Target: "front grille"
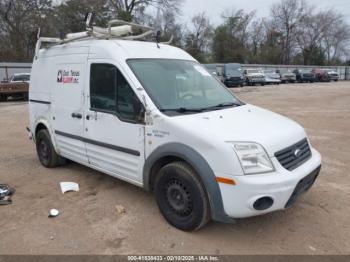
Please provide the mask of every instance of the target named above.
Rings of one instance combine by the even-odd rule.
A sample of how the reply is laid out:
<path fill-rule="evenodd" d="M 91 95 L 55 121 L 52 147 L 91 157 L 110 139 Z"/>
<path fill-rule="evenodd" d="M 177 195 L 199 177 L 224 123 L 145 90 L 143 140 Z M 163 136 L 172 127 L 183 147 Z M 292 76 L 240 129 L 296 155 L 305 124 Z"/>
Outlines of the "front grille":
<path fill-rule="evenodd" d="M 283 167 L 288 170 L 291 171 L 295 169 L 307 161 L 311 156 L 312 155 L 310 147 L 308 142 L 306 138 L 301 141 L 291 146 L 276 153 L 275 152 L 275 156 Z"/>
<path fill-rule="evenodd" d="M 289 208 L 296 200 L 299 196 L 306 192 L 312 187 L 316 180 L 320 172 L 321 168 L 321 166 L 320 166 L 310 174 L 301 180 L 297 185 L 290 198 L 285 206 L 285 208 Z"/>

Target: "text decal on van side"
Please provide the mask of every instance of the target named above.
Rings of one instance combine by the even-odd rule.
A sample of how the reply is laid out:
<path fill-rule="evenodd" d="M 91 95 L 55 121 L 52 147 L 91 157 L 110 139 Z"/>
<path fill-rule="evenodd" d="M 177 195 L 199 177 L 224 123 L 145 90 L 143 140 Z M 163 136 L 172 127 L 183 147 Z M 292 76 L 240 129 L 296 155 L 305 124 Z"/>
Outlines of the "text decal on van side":
<path fill-rule="evenodd" d="M 57 76 L 57 81 L 58 83 L 67 84 L 79 84 L 80 73 L 79 71 L 69 70 L 59 70 Z"/>

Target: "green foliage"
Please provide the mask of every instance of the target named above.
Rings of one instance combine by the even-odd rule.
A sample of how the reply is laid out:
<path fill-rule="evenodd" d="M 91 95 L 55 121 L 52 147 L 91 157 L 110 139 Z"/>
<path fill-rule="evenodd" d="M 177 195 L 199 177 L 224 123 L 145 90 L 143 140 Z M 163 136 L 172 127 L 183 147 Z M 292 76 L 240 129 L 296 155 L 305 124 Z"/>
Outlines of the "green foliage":
<path fill-rule="evenodd" d="M 118 14 L 118 19 L 123 20 L 128 22 L 132 22 L 134 19 L 133 15 L 130 13 L 124 10 L 120 10 L 116 13 Z"/>
<path fill-rule="evenodd" d="M 246 63 L 247 58 L 249 54 L 248 45 L 247 47 L 248 41 L 247 27 L 252 17 L 252 14 L 244 14 L 243 10 L 239 10 L 239 11 L 225 18 L 224 24 L 220 25 L 216 28 L 214 32 L 213 45 L 212 47 L 213 51 L 213 58 L 216 62 L 225 63 L 230 63 L 234 62 L 239 63 Z"/>

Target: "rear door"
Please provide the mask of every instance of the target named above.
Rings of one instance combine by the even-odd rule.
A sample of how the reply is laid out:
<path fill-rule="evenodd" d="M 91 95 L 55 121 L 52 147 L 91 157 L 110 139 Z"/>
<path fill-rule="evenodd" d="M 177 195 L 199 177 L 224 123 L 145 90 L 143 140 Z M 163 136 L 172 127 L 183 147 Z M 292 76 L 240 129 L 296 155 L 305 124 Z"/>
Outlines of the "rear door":
<path fill-rule="evenodd" d="M 114 176 L 138 185 L 142 185 L 142 170 L 145 158 L 144 153 L 144 124 L 142 124 L 142 112 L 143 106 L 133 90 L 129 80 L 112 61 L 104 60 L 99 60 L 95 61 L 91 60 L 89 69 L 90 71 L 90 85 L 87 91 L 85 126 L 85 137 L 88 159 L 91 165 L 100 170 Z"/>
<path fill-rule="evenodd" d="M 87 163 L 85 143 L 83 139 L 84 129 L 84 90 L 86 70 L 87 55 L 75 54 L 76 55 L 59 57 L 55 59 L 57 62 L 55 66 L 54 72 L 52 72 L 55 84 L 54 84 L 52 92 L 52 121 L 55 132 L 56 144 L 60 155 L 80 163 Z M 73 57 L 75 61 L 71 61 Z"/>

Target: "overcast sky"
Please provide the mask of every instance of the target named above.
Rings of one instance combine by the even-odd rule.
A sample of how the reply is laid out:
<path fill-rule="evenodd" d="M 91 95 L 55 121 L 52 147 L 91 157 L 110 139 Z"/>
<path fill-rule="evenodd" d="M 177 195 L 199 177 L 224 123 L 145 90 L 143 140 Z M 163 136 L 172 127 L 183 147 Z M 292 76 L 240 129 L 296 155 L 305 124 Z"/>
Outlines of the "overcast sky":
<path fill-rule="evenodd" d="M 183 7 L 183 18 L 189 21 L 192 16 L 200 12 L 205 11 L 211 19 L 212 23 L 216 25 L 221 22 L 221 14 L 226 10 L 235 9 L 233 10 L 243 9 L 248 12 L 255 10 L 257 11 L 257 16 L 262 17 L 268 17 L 270 8 L 273 3 L 280 2 L 277 0 L 185 0 Z M 320 9 L 325 10 L 333 8 L 338 11 L 342 13 L 346 17 L 346 21 L 350 24 L 350 0 L 306 0 L 310 5 L 315 6 Z"/>

